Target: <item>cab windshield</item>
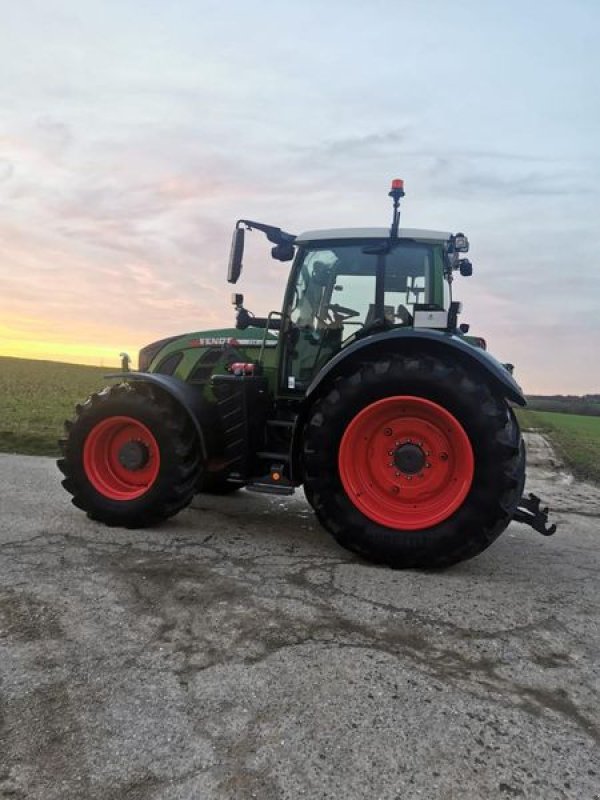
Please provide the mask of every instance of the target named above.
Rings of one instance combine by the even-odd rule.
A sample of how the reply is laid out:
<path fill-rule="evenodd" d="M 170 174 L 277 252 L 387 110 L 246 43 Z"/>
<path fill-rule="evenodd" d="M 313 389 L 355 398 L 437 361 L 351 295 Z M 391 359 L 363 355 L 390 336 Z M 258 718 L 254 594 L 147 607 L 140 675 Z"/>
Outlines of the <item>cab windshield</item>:
<path fill-rule="evenodd" d="M 375 322 L 375 293 L 377 254 L 364 252 L 378 242 L 362 242 L 354 244 L 336 244 L 304 249 L 296 275 L 296 281 L 292 291 L 290 313 L 291 328 L 296 341 L 288 360 L 288 388 L 306 388 L 314 373 L 349 340 Z M 431 246 L 410 241 L 399 241 L 385 257 L 384 306 L 385 319 L 389 324 L 399 326 L 412 324 L 414 305 L 430 302 L 433 255 Z"/>

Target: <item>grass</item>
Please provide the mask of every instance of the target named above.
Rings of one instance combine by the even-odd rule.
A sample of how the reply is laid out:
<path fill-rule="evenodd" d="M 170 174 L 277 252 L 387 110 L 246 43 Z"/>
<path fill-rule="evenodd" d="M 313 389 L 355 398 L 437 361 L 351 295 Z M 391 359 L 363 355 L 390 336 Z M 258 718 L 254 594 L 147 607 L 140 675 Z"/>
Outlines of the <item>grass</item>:
<path fill-rule="evenodd" d="M 58 455 L 57 439 L 62 435 L 63 420 L 72 417 L 75 404 L 108 383 L 103 375 L 117 370 L 112 369 L 5 357 L 0 357 L 0 451 L 39 455 Z M 578 477 L 600 482 L 600 418 L 563 413 L 520 410 L 518 413 L 524 430 L 535 428 L 543 430 L 549 437 L 566 462 Z"/>
<path fill-rule="evenodd" d="M 559 453 L 576 476 L 588 480 L 600 482 L 600 417 L 552 412 L 545 412 L 529 410 L 519 410 L 518 415 L 524 429 L 541 429 L 550 439 Z"/>
<path fill-rule="evenodd" d="M 72 417 L 75 403 L 83 400 L 91 393 L 108 384 L 103 375 L 117 371 L 113 369 L 6 357 L 0 357 L 0 451 L 37 455 L 58 455 L 57 441 L 62 434 L 62 427 L 65 419 Z"/>

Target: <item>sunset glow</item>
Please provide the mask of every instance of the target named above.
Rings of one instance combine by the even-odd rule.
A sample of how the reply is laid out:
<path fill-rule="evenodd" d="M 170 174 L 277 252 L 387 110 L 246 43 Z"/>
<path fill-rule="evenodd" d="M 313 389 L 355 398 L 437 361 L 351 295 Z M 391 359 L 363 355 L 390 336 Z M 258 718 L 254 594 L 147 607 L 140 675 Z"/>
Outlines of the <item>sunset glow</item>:
<path fill-rule="evenodd" d="M 17 330 L 1 325 L 0 330 L 0 356 L 9 356 L 25 358 L 51 360 L 73 363 L 103 366 L 119 366 L 119 353 L 123 351 L 128 352 L 132 355 L 136 352 L 137 346 L 130 344 L 130 348 L 122 346 L 116 342 L 109 342 L 103 345 L 97 343 L 96 339 L 86 341 L 79 338 L 75 341 L 67 341 L 59 337 L 50 337 L 46 339 L 30 338 L 27 333 L 21 333 Z"/>
<path fill-rule="evenodd" d="M 600 392 L 600 292 L 598 207 L 600 120 L 594 78 L 600 71 L 600 57 L 591 36 L 600 20 L 600 7 L 584 2 L 544 4 L 544 16 L 527 19 L 516 0 L 488 5 L 469 0 L 460 13 L 440 0 L 425 4 L 302 3 L 250 7 L 236 0 L 226 8 L 210 2 L 158 6 L 148 15 L 136 4 L 26 3 L 7 7 L 0 64 L 4 84 L 0 131 L 0 354 L 117 366 L 121 350 L 134 355 L 145 343 L 171 334 L 233 324 L 225 273 L 231 231 L 238 217 L 260 219 L 296 233 L 313 228 L 389 224 L 387 189 L 390 177 L 403 176 L 406 187 L 402 221 L 406 226 L 465 231 L 471 240 L 474 277 L 454 284 L 473 332 L 485 336 L 497 358 L 513 362 L 526 392 Z M 279 308 L 289 266 L 272 261 L 263 238 L 251 233 L 239 289 L 256 315 Z M 298 60 L 301 41 L 310 54 Z M 398 48 L 398 31 L 410 31 Z"/>

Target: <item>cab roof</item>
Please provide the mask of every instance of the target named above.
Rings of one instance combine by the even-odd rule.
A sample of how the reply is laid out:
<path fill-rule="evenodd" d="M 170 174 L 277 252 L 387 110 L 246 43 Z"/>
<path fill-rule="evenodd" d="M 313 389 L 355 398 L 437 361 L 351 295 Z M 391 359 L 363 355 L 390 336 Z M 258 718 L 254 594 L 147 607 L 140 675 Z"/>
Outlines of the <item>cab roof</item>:
<path fill-rule="evenodd" d="M 313 230 L 304 232 L 297 236 L 294 243 L 299 244 L 322 240 L 353 239 L 387 239 L 390 235 L 390 228 L 379 227 L 381 228 L 348 228 Z M 397 237 L 414 240 L 446 242 L 451 236 L 450 232 L 437 231 L 424 229 L 400 228 Z"/>

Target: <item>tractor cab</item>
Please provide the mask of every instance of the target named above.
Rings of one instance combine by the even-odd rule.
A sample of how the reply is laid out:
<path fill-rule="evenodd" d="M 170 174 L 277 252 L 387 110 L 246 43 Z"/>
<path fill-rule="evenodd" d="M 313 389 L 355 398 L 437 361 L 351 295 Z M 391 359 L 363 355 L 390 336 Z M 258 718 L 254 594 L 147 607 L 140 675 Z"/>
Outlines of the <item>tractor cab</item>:
<path fill-rule="evenodd" d="M 436 308 L 442 310 L 444 306 L 443 271 L 444 246 L 448 235 L 424 231 L 400 231 L 397 239 L 390 243 L 387 229 L 347 229 L 308 232 L 297 237 L 298 254 L 291 273 L 283 311 L 287 388 L 304 391 L 324 364 L 343 348 L 360 338 L 394 328 L 414 326 L 415 310 Z"/>
<path fill-rule="evenodd" d="M 462 275 L 470 274 L 471 264 L 465 259 L 459 259 L 458 254 L 468 251 L 468 241 L 464 235 L 438 231 L 399 228 L 399 200 L 404 195 L 403 182 L 394 180 L 390 194 L 395 204 L 391 228 L 364 228 L 309 231 L 296 236 L 275 227 L 247 220 L 239 220 L 234 231 L 229 267 L 228 280 L 234 284 L 241 275 L 245 230 L 260 229 L 274 245 L 271 253 L 275 259 L 293 262 L 281 313 L 273 312 L 266 317 L 256 317 L 244 308 L 242 295 L 232 295 L 237 311 L 236 327 L 243 329 L 250 325 L 281 332 L 280 367 L 280 390 L 303 393 L 325 364 L 341 350 L 358 339 L 397 328 L 429 328 L 459 333 L 457 322 L 459 303 L 452 303 L 451 288 L 454 270 L 460 269 Z"/>

